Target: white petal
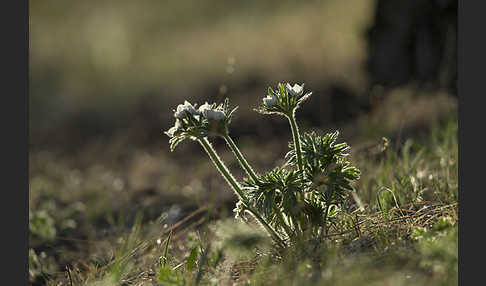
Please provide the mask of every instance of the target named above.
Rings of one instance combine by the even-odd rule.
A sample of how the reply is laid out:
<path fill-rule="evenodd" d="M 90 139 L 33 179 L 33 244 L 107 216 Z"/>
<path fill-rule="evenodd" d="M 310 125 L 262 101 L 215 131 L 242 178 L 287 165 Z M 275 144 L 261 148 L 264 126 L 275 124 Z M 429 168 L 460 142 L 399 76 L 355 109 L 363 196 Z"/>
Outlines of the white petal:
<path fill-rule="evenodd" d="M 291 86 L 288 82 L 286 85 L 287 92 L 291 94 L 293 96 L 298 96 L 302 95 L 303 91 L 304 84 L 300 85 L 298 84 L 294 84 L 294 86 Z"/>
<path fill-rule="evenodd" d="M 304 84 L 300 85 L 296 84 L 294 84 L 293 88 L 294 92 L 298 93 L 299 95 L 302 94 L 303 90 L 303 88 Z"/>
<path fill-rule="evenodd" d="M 276 105 L 277 103 L 277 99 L 272 95 L 267 95 L 267 97 L 263 98 L 264 105 L 268 106 L 266 107 L 271 107 Z"/>
<path fill-rule="evenodd" d="M 176 109 L 176 112 L 180 112 L 185 109 L 185 105 L 181 104 L 179 104 Z"/>
<path fill-rule="evenodd" d="M 177 119 L 182 119 L 184 115 L 185 112 L 183 110 L 179 110 L 174 113 L 174 117 L 179 118 Z"/>
<path fill-rule="evenodd" d="M 206 102 L 206 103 L 200 106 L 198 110 L 199 112 L 204 114 L 204 113 L 206 110 L 210 110 L 211 109 L 211 105 Z"/>
<path fill-rule="evenodd" d="M 225 116 L 224 112 L 218 110 L 214 110 L 208 109 L 210 110 L 205 110 L 203 113 L 208 120 L 220 120 L 224 118 Z"/>

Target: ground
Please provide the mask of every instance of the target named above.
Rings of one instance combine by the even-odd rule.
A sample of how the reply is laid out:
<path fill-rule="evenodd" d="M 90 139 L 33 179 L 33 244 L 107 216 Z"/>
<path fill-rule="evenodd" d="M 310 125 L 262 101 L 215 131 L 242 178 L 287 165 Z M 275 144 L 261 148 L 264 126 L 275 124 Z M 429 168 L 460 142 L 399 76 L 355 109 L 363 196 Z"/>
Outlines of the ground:
<path fill-rule="evenodd" d="M 349 196 L 346 206 L 339 215 L 340 219 L 321 243 L 303 242 L 283 251 L 275 249 L 257 225 L 234 220 L 232 212 L 236 199 L 199 146 L 186 141 L 172 154 L 166 146 L 131 146 L 115 137 L 86 145 L 75 152 L 46 150 L 30 152 L 29 277 L 32 285 L 208 285 L 325 285 L 407 285 L 457 285 L 457 239 L 458 195 L 456 98 L 441 93 L 418 96 L 404 90 L 391 96 L 372 114 L 366 114 L 339 126 L 342 136 L 351 147 L 350 159 L 361 171 L 361 177 L 355 186 L 356 196 Z M 262 142 L 250 136 L 236 137 L 244 154 L 257 170 L 267 170 L 280 163 L 292 135 L 283 131 Z M 222 144 L 215 144 L 223 159 L 240 179 L 243 175 L 236 162 Z M 315 129 L 321 126 L 303 126 Z"/>

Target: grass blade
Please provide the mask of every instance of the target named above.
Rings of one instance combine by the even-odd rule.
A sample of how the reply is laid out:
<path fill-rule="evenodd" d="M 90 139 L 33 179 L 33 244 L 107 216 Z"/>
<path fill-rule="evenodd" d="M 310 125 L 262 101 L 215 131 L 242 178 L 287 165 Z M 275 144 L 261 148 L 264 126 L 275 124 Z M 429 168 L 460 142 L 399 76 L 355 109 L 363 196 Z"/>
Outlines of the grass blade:
<path fill-rule="evenodd" d="M 187 263 L 187 270 L 191 272 L 194 267 L 198 253 L 198 246 L 197 246 L 193 248 L 188 258 Z"/>
<path fill-rule="evenodd" d="M 162 265 L 164 267 L 166 266 L 168 259 L 168 250 L 172 234 L 172 230 L 169 234 L 165 245 L 163 258 Z"/>

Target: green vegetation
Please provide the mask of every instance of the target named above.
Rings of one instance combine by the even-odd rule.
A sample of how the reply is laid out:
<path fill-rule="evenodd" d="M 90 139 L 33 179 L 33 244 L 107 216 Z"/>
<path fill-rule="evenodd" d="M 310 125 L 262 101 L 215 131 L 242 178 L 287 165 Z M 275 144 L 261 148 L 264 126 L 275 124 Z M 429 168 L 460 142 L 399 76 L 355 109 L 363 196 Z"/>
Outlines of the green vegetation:
<path fill-rule="evenodd" d="M 326 285 L 330 283 L 338 285 L 409 285 L 452 285 L 457 284 L 457 236 L 458 168 L 457 121 L 454 116 L 433 126 L 427 136 L 408 138 L 402 143 L 387 140 L 353 152 L 350 161 L 361 169 L 361 178 L 354 184 L 355 194 L 345 199 L 341 207 L 332 216 L 327 233 L 320 242 L 296 239 L 290 248 L 278 249 L 262 228 L 250 220 L 247 224 L 226 218 L 231 214 L 214 210 L 223 206 L 216 201 L 195 199 L 184 215 L 174 220 L 174 212 L 169 206 L 140 191 L 129 191 L 122 187 L 115 169 L 110 171 L 98 166 L 95 170 L 70 168 L 68 162 L 52 157 L 46 153 L 31 156 L 31 194 L 29 274 L 32 282 L 48 281 L 49 286 L 61 281 L 68 286 L 71 280 L 74 285 L 216 285 Z M 177 168 L 196 170 L 193 175 L 214 176 L 215 172 L 206 171 L 206 163 L 190 167 L 199 160 L 170 162 L 162 157 L 160 161 L 175 165 L 163 171 L 171 173 L 176 170 L 173 180 L 184 180 Z M 309 156 L 309 144 L 317 134 L 302 135 L 302 155 Z M 180 205 L 185 200 L 177 187 L 172 196 L 169 188 L 165 196 Z M 265 176 L 259 176 L 262 185 L 268 176 L 279 178 L 277 169 Z M 218 179 L 220 194 L 227 192 L 223 180 Z M 35 167 L 51 157 L 47 168 Z M 188 189 L 202 189 L 193 181 Z M 224 153 L 220 156 L 227 161 L 231 153 Z M 327 134 L 321 143 L 337 134 Z M 79 241 L 67 240 L 68 237 L 79 237 Z M 295 161 L 295 152 L 287 156 Z M 137 215 L 134 211 L 142 212 L 143 216 Z M 310 171 L 313 165 L 306 165 Z"/>
<path fill-rule="evenodd" d="M 209 0 L 204 2 L 107 0 L 70 2 L 55 0 L 30 2 L 29 203 L 29 278 L 31 285 L 444 285 L 457 285 L 458 176 L 457 101 L 445 92 L 413 84 L 389 90 L 369 86 L 364 66 L 367 48 L 364 35 L 373 17 L 375 1 L 349 0 L 307 1 L 296 6 L 294 1 L 239 1 Z M 170 108 L 186 99 L 191 102 L 220 102 L 197 107 L 187 102 L 177 112 L 200 112 L 198 116 L 172 125 L 174 118 Z M 314 93 L 310 98 L 300 93 L 300 86 L 279 86 L 263 94 L 264 86 L 276 84 L 278 80 L 304 82 Z M 321 196 L 319 190 L 336 182 L 333 196 Z M 231 109 L 225 97 L 240 109 Z M 315 194 L 307 200 L 301 193 Z M 169 144 L 162 130 L 172 137 Z M 294 113 L 303 98 L 307 101 Z"/>
<path fill-rule="evenodd" d="M 269 88 L 259 112 L 263 114 L 278 114 L 287 118 L 290 124 L 294 141 L 289 145 L 290 150 L 287 154 L 286 168 L 278 167 L 264 175 L 257 175 L 247 161 L 229 134 L 229 127 L 233 114 L 237 108 L 229 109 L 229 99 L 220 105 L 204 103 L 196 111 L 196 106 L 186 101 L 174 110 L 175 125 L 165 132 L 170 138 L 170 148 L 173 152 L 175 147 L 186 138 L 199 142 L 223 177 L 228 183 L 239 199 L 235 212 L 237 217 L 246 220 L 245 213 L 249 214 L 263 227 L 278 246 L 285 248 L 304 240 L 313 240 L 320 241 L 328 233 L 331 219 L 335 217 L 344 202 L 349 191 L 353 191 L 351 182 L 359 178 L 360 171 L 346 160 L 349 148 L 346 143 L 336 144 L 338 131 L 321 137 L 313 133 L 304 133 L 301 138 L 296 120 L 296 110 L 312 93 L 303 94 L 303 85 L 278 84 L 278 91 Z M 208 139 L 211 135 L 215 137 L 219 136 L 225 140 L 248 176 L 245 180 L 244 187 L 237 181 L 213 148 Z"/>

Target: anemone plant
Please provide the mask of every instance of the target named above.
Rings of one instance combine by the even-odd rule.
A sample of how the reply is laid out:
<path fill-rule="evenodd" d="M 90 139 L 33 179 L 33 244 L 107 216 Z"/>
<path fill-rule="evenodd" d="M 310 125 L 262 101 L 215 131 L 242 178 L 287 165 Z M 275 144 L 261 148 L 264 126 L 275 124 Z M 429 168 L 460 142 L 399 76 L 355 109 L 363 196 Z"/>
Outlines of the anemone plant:
<path fill-rule="evenodd" d="M 295 144 L 295 148 L 299 170 L 302 171 L 303 165 L 302 157 L 300 147 L 300 136 L 298 126 L 295 119 L 295 113 L 302 103 L 310 97 L 313 92 L 303 95 L 303 90 L 304 84 L 300 85 L 296 84 L 292 87 L 288 82 L 286 85 L 279 83 L 277 91 L 274 91 L 270 86 L 268 89 L 268 94 L 263 100 L 263 104 L 256 111 L 263 114 L 276 114 L 284 116 L 287 118 L 290 124 Z"/>
<path fill-rule="evenodd" d="M 286 117 L 289 122 L 292 133 L 293 141 L 289 143 L 290 150 L 285 157 L 286 161 L 284 166 L 275 168 L 264 174 L 257 174 L 247 161 L 230 135 L 229 128 L 233 114 L 237 108 L 230 109 L 228 98 L 221 105 L 205 103 L 198 108 L 187 101 L 177 107 L 174 111 L 175 125 L 165 133 L 170 137 L 170 148 L 172 152 L 179 143 L 188 138 L 197 141 L 204 149 L 218 170 L 228 183 L 239 199 L 235 209 L 235 217 L 247 221 L 247 214 L 252 215 L 280 247 L 284 247 L 302 239 L 314 239 L 322 241 L 329 229 L 330 221 L 339 212 L 349 193 L 354 191 L 352 183 L 359 178 L 361 172 L 347 161 L 349 146 L 345 143 L 337 143 L 338 131 L 321 136 L 313 132 L 300 134 L 296 119 L 296 111 L 300 106 L 312 93 L 304 94 L 303 85 L 278 84 L 276 92 L 270 87 L 262 104 L 256 111 L 263 114 L 277 114 Z M 236 157 L 240 165 L 248 175 L 240 185 L 233 176 L 212 146 L 208 138 L 217 136 L 223 138 Z"/>

